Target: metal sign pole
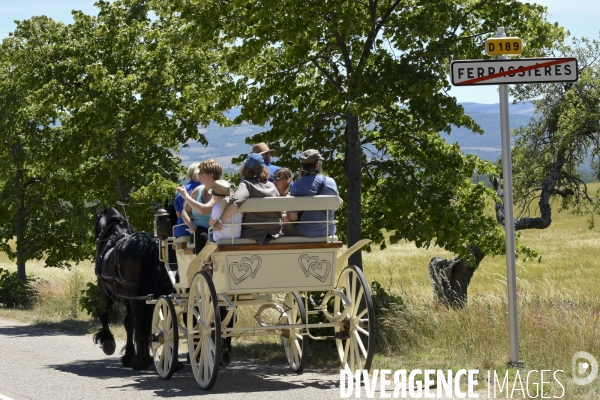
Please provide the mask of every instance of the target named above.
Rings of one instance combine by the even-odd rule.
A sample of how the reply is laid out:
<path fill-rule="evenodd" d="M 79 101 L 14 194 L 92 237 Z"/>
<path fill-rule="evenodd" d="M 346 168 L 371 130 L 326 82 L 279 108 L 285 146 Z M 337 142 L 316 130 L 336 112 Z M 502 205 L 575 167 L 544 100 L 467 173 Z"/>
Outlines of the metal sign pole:
<path fill-rule="evenodd" d="M 506 248 L 507 287 L 508 297 L 508 318 L 510 349 L 510 360 L 508 363 L 509 367 L 520 367 L 524 363 L 520 360 L 519 353 L 518 330 L 517 296 L 516 279 L 516 264 L 515 251 L 514 228 L 513 194 L 512 187 L 512 169 L 508 101 L 508 88 L 507 84 L 500 84 L 499 89 L 500 115 L 501 127 L 502 155 L 503 179 L 504 206 L 505 220 Z M 506 37 L 505 32 L 503 27 L 498 27 L 496 38 Z M 506 56 L 499 56 L 498 59 L 506 59 Z"/>

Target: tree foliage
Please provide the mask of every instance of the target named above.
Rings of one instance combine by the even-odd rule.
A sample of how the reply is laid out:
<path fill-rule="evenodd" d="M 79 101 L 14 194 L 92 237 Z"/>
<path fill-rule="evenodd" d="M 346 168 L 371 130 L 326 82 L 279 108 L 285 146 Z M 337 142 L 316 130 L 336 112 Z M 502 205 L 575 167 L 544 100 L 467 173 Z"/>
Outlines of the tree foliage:
<path fill-rule="evenodd" d="M 184 18 L 196 22 L 196 29 L 189 32 L 203 42 L 227 43 L 223 55 L 230 70 L 237 77 L 236 86 L 242 111 L 236 122 L 248 121 L 254 124 L 269 124 L 270 130 L 249 139 L 253 142 L 266 141 L 279 152 L 281 165 L 296 166 L 295 154 L 307 148 L 318 148 L 326 156 L 325 171 L 337 180 L 345 204 L 338 216 L 347 227 L 341 234 L 351 245 L 362 237 L 369 237 L 384 247 L 384 231 L 390 232 L 392 242 L 407 238 L 424 247 L 434 243 L 463 256 L 470 256 L 469 245 L 475 243 L 490 254 L 502 251 L 502 231 L 484 210 L 494 195 L 488 188 L 470 182 L 473 173 L 488 173 L 490 165 L 471 157 L 464 157 L 457 146 L 448 144 L 439 136 L 439 132 L 449 132 L 452 126 L 464 126 L 476 131 L 480 130 L 449 93 L 448 72 L 451 58 L 484 58 L 484 40 L 495 33 L 498 26 L 504 26 L 511 35 L 520 36 L 526 44 L 523 56 L 538 55 L 562 34 L 562 29 L 545 21 L 544 7 L 513 1 L 404 1 L 400 0 L 368 1 L 284 1 L 220 0 L 202 2 L 182 0 L 176 2 L 156 0 L 164 14 L 177 12 Z M 349 261 L 361 266 L 360 254 Z"/>
<path fill-rule="evenodd" d="M 568 82 L 537 85 L 524 85 L 514 88 L 513 93 L 517 101 L 530 99 L 535 105 L 535 114 L 529 124 L 518 129 L 513 133 L 516 137 L 513 162 L 514 184 L 514 197 L 521 210 L 521 215 L 515 221 L 515 229 L 542 229 L 551 225 L 552 207 L 551 200 L 558 195 L 562 200 L 557 210 L 569 209 L 577 213 L 586 213 L 590 218 L 590 226 L 594 225 L 594 214 L 598 212 L 597 194 L 590 194 L 587 185 L 580 177 L 579 170 L 580 165 L 590 163 L 596 166 L 600 165 L 600 42 L 596 40 L 574 39 L 572 45 L 564 44 L 557 46 L 557 56 L 574 57 L 578 59 L 579 80 L 575 82 Z"/>
<path fill-rule="evenodd" d="M 562 35 L 562 29 L 545 21 L 545 8 L 512 0 L 447 0 L 432 2 L 421 0 L 320 1 L 184 0 L 100 0 L 96 17 L 74 11 L 72 25 L 57 24 L 44 16 L 21 22 L 3 43 L 0 58 L 0 108 L 10 118 L 0 122 L 2 146 L 0 193 L 5 206 L 0 213 L 0 248 L 16 258 L 23 274 L 26 260 L 45 257 L 48 265 L 59 266 L 91 256 L 91 213 L 101 207 L 119 202 L 134 203 L 126 211 L 137 229 L 149 229 L 155 204 L 173 195 L 173 184 L 180 173 L 180 160 L 170 152 L 191 139 L 207 144 L 198 127 L 213 122 L 228 124 L 221 111 L 240 104 L 243 110 L 235 123 L 269 124 L 269 130 L 249 140 L 269 142 L 278 151 L 281 165 L 297 166 L 295 154 L 307 148 L 317 148 L 326 156 L 325 172 L 336 179 L 345 202 L 339 218 L 347 228 L 339 233 L 350 245 L 367 236 L 384 248 L 387 231 L 391 242 L 407 239 L 425 247 L 435 243 L 462 256 L 470 256 L 473 243 L 488 255 L 503 251 L 502 231 L 486 211 L 495 192 L 470 180 L 474 174 L 491 173 L 493 165 L 463 154 L 457 146 L 446 143 L 439 135 L 457 125 L 481 131 L 449 93 L 448 72 L 451 58 L 485 58 L 483 42 L 501 26 L 525 41 L 525 56 L 538 56 Z M 9 242 L 17 236 L 17 250 L 13 253 Z M 361 266 L 359 253 L 350 261 Z"/>
<path fill-rule="evenodd" d="M 134 203 L 127 208 L 127 215 L 138 229 L 150 229 L 153 211 L 167 198 L 174 196 L 174 185 L 181 173 L 181 160 L 171 152 L 190 139 L 208 144 L 198 129 L 212 120 L 226 124 L 218 106 L 227 99 L 216 91 L 223 76 L 214 51 L 190 42 L 186 33 L 188 23 L 172 15 L 151 20 L 148 2 L 141 0 L 97 1 L 98 13 L 95 17 L 74 11 L 72 25 L 58 24 L 45 17 L 37 17 L 18 23 L 17 28 L 2 44 L 0 59 L 0 107 L 6 117 L 0 122 L 1 156 L 0 196 L 6 206 L 0 211 L 0 249 L 17 259 L 20 280 L 25 278 L 25 261 L 44 258 L 48 266 L 68 266 L 70 262 L 92 257 L 92 213 L 108 205 Z M 17 237 L 16 252 L 11 247 L 12 237 Z M 172 49 L 184 41 L 186 45 L 176 52 Z"/>
<path fill-rule="evenodd" d="M 0 109 L 4 117 L 0 122 L 0 196 L 3 206 L 0 212 L 0 250 L 17 259 L 19 279 L 25 280 L 25 264 L 26 260 L 46 258 L 46 263 L 51 266 L 68 266 L 70 260 L 79 260 L 84 256 L 81 251 L 82 246 L 87 240 L 88 229 L 75 222 L 82 212 L 81 204 L 70 202 L 71 196 L 62 196 L 63 178 L 66 174 L 57 164 L 62 127 L 57 124 L 60 113 L 56 106 L 45 99 L 52 83 L 49 73 L 52 67 L 49 55 L 54 52 L 53 46 L 64 33 L 66 27 L 45 17 L 40 17 L 21 23 L 13 34 L 2 42 L 0 53 Z M 16 238 L 16 250 L 11 246 L 13 238 Z"/>
<path fill-rule="evenodd" d="M 181 160 L 172 155 L 172 151 L 189 140 L 208 144 L 198 128 L 208 124 L 211 120 L 222 121 L 221 114 L 215 110 L 215 78 L 218 65 L 211 53 L 188 43 L 184 51 L 176 52 L 172 50 L 174 43 L 187 42 L 184 23 L 175 17 L 151 20 L 149 16 L 149 7 L 145 1 L 126 0 L 113 2 L 99 1 L 99 16 L 93 17 L 78 13 L 74 15 L 75 22 L 70 30 L 69 68 L 57 80 L 62 90 L 57 94 L 59 103 L 66 105 L 61 120 L 65 132 L 64 141 L 82 157 L 66 160 L 68 169 L 78 171 L 71 181 L 77 186 L 85 187 L 86 200 L 109 204 L 120 202 L 153 203 L 174 196 L 173 184 L 181 173 Z M 129 216 L 137 229 L 150 229 L 152 216 L 151 207 L 130 207 Z"/>

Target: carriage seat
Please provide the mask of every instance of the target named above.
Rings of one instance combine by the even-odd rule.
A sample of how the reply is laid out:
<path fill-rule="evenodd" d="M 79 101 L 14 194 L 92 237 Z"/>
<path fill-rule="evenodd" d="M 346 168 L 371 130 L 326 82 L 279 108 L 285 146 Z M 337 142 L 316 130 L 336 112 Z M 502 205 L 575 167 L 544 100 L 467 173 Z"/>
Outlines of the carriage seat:
<path fill-rule="evenodd" d="M 238 212 L 271 212 L 296 211 L 337 210 L 340 206 L 340 200 L 338 196 L 326 195 L 321 195 L 317 196 L 291 197 L 293 196 L 282 197 L 250 198 L 243 203 L 238 210 Z M 277 247 L 276 245 L 298 244 L 323 243 L 339 243 L 337 236 L 320 237 L 286 236 L 268 242 L 263 246 L 270 247 Z M 215 243 L 221 248 L 236 245 L 240 246 L 247 245 L 257 245 L 257 241 L 253 239 L 239 238 L 226 238 L 220 239 Z M 297 222 L 298 223 L 315 223 L 315 221 Z M 332 220 L 333 224 L 338 221 Z"/>
<path fill-rule="evenodd" d="M 191 238 L 190 234 L 185 236 L 175 237 L 173 239 L 173 243 L 175 244 L 182 243 L 186 243 L 190 242 Z"/>

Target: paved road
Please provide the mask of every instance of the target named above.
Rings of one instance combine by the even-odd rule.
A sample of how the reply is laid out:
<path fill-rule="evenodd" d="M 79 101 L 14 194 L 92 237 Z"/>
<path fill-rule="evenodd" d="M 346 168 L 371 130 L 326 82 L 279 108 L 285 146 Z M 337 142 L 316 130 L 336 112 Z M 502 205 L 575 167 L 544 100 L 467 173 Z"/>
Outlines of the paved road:
<path fill-rule="evenodd" d="M 91 335 L 81 335 L 32 326 L 9 320 L 0 319 L 0 399 L 9 398 L 16 400 L 34 399 L 38 400 L 125 399 L 186 398 L 209 395 L 216 399 L 312 399 L 340 399 L 339 374 L 326 371 L 307 370 L 301 375 L 293 374 L 287 365 L 269 365 L 236 359 L 228 369 L 220 369 L 216 385 L 208 393 L 198 387 L 188 365 L 168 381 L 160 379 L 153 369 L 139 372 L 121 367 L 118 355 L 105 356 L 99 346 L 93 344 Z M 116 344 L 119 350 L 125 343 L 121 341 Z M 180 353 L 180 360 L 186 356 Z"/>

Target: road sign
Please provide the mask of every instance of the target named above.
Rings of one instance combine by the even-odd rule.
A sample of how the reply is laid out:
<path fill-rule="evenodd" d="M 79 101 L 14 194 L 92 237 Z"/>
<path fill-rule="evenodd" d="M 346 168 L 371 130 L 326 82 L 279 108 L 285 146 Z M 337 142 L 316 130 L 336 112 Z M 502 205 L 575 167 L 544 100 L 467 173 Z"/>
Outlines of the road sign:
<path fill-rule="evenodd" d="M 522 42 L 520 38 L 516 37 L 506 37 L 500 38 L 496 37 L 494 38 L 490 38 L 486 40 L 486 53 L 489 55 L 517 55 L 521 54 L 522 50 Z"/>
<path fill-rule="evenodd" d="M 451 62 L 451 81 L 454 86 L 513 84 L 560 82 L 573 82 L 578 80 L 577 58 L 524 58 L 522 59 L 478 60 L 459 60 Z"/>

